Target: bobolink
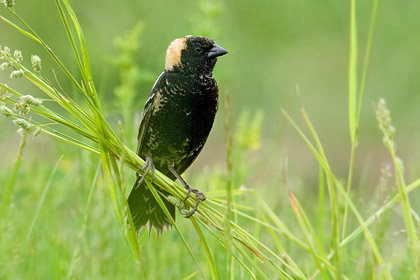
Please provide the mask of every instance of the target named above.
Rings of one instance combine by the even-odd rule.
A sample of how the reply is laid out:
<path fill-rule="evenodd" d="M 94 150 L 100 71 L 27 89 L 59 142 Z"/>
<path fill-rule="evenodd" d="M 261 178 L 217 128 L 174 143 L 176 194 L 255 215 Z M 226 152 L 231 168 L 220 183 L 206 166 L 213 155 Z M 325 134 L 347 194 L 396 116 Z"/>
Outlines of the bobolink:
<path fill-rule="evenodd" d="M 228 53 L 225 49 L 217 45 L 210 38 L 193 36 L 187 36 L 174 40 L 169 46 L 166 53 L 165 70 L 158 78 L 145 105 L 139 129 L 137 153 L 140 157 L 146 160 L 145 171 L 157 169 L 173 180 L 178 179 L 188 191 L 187 199 L 192 191 L 197 197 L 196 204 L 190 215 L 195 212 L 200 201 L 205 199 L 205 195 L 197 190 L 190 188 L 180 175 L 191 165 L 203 148 L 213 124 L 218 105 L 218 88 L 213 75 L 213 70 L 218 57 Z M 146 225 L 150 228 L 155 227 L 159 232 L 171 226 L 171 222 L 166 216 L 151 193 L 139 174 L 128 198 L 128 202 L 136 230 Z M 162 200 L 175 220 L 175 207 L 165 199 Z M 166 191 L 160 190 L 162 194 L 169 195 Z"/>

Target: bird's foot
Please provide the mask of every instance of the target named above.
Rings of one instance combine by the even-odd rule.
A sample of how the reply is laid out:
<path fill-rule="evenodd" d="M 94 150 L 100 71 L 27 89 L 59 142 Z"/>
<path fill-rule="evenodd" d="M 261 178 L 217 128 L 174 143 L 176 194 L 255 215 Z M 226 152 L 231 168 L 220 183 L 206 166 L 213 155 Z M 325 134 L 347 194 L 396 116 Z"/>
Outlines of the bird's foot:
<path fill-rule="evenodd" d="M 169 169 L 174 176 L 178 179 L 187 191 L 187 194 L 185 200 L 184 198 L 184 202 L 190 197 L 191 193 L 194 193 L 196 196 L 196 203 L 194 207 L 190 213 L 184 216 L 187 218 L 191 217 L 197 210 L 198 206 L 202 200 L 203 201 L 207 199 L 206 198 L 205 194 L 196 189 L 192 189 L 185 181 L 176 171 L 173 166 L 169 166 Z"/>
<path fill-rule="evenodd" d="M 196 203 L 193 209 L 190 213 L 185 216 L 187 218 L 191 217 L 196 211 L 198 206 L 200 202 L 206 200 L 206 198 L 205 194 L 196 189 L 193 189 L 187 185 L 187 187 L 185 186 L 188 191 L 186 198 L 185 197 L 184 202 L 188 199 L 191 193 L 194 193 L 196 196 Z"/>
<path fill-rule="evenodd" d="M 136 188 L 138 188 L 144 180 L 149 171 L 152 171 L 152 179 L 151 181 L 152 183 L 155 177 L 155 167 L 152 158 L 148 156 L 146 159 L 145 165 L 139 170 L 144 171 L 143 175 L 138 175 L 142 177 L 141 178 L 137 183 L 135 187 Z"/>

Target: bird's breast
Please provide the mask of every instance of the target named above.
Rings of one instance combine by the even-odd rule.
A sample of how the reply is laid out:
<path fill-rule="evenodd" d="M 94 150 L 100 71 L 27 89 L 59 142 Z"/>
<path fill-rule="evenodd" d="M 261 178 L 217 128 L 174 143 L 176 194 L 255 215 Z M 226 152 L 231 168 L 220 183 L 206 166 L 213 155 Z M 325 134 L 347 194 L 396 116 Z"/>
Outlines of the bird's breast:
<path fill-rule="evenodd" d="M 183 160 L 190 155 L 201 149 L 205 142 L 212 127 L 217 110 L 218 96 L 218 91 L 216 83 L 213 79 L 207 79 L 192 81 L 185 80 L 172 81 L 168 78 L 163 82 L 167 85 L 156 91 L 153 101 L 153 107 L 146 134 L 147 141 L 144 152 L 151 154 L 152 158 L 168 162 L 168 161 L 179 162 Z"/>

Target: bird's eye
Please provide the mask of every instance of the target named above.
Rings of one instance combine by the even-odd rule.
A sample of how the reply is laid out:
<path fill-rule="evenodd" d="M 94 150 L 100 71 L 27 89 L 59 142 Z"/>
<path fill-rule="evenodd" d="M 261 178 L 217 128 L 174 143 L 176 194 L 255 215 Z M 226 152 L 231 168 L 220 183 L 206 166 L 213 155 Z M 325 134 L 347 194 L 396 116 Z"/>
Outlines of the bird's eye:
<path fill-rule="evenodd" d="M 199 54 L 202 54 L 204 51 L 202 48 L 198 47 L 196 49 L 195 47 L 195 51 Z"/>

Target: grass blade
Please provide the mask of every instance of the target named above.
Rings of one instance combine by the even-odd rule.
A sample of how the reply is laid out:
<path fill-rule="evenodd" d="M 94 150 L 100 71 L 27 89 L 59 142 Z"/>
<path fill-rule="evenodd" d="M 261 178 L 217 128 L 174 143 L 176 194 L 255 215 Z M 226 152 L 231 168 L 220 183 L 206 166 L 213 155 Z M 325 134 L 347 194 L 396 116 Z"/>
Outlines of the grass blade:
<path fill-rule="evenodd" d="M 26 144 L 26 140 L 27 134 L 23 134 L 19 148 L 18 153 L 14 166 L 9 182 L 3 194 L 0 207 L 0 217 L 4 216 L 10 204 L 10 203 L 14 188 L 15 188 L 16 180 L 22 161 L 23 154 L 23 150 Z"/>
<path fill-rule="evenodd" d="M 24 243 L 23 248 L 26 248 L 36 223 L 37 222 L 40 211 L 43 205 L 48 192 L 50 188 L 55 174 L 62 159 L 63 159 L 63 155 L 62 155 L 57 162 L 52 171 L 45 187 L 42 194 L 36 210 L 35 211 L 34 217 L 31 224 L 25 239 Z"/>

